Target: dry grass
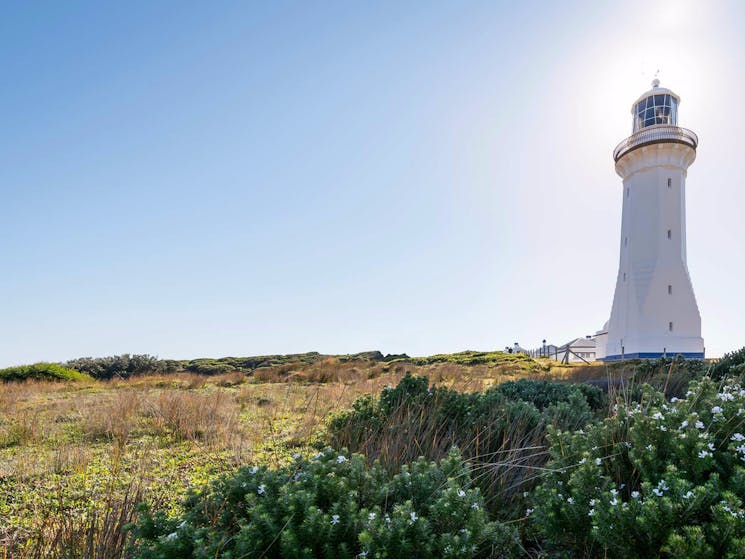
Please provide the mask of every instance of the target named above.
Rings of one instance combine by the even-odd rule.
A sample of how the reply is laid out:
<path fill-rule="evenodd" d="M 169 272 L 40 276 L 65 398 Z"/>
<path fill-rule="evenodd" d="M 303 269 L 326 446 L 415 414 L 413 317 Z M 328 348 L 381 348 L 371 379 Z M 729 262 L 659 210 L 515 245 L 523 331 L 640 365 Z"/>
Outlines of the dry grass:
<path fill-rule="evenodd" d="M 81 423 L 84 434 L 93 440 L 102 439 L 114 441 L 118 446 L 123 447 L 128 442 L 131 433 L 137 424 L 138 416 L 143 404 L 142 394 L 132 389 L 125 389 L 115 392 L 108 401 L 100 397 L 94 406 L 88 406 L 82 401 L 81 412 L 83 416 Z"/>

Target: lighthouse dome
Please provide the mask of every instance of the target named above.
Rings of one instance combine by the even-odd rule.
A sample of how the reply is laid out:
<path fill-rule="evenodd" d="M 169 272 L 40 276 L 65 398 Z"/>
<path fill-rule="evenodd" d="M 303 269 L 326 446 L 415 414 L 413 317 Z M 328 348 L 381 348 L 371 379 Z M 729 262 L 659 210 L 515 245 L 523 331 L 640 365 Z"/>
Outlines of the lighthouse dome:
<path fill-rule="evenodd" d="M 631 110 L 633 118 L 633 133 L 651 126 L 660 125 L 677 126 L 678 114 L 678 107 L 680 103 L 680 97 L 676 94 L 667 88 L 659 87 L 659 80 L 655 79 L 652 83 L 652 88 L 639 97 L 633 105 Z"/>

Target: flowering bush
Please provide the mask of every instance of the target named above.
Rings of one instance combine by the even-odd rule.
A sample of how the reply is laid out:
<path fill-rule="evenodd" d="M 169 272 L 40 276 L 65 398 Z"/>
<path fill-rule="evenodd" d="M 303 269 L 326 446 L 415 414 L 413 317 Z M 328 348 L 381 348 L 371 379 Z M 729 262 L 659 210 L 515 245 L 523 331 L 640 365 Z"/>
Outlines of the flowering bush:
<path fill-rule="evenodd" d="M 377 463 L 368 468 L 363 457 L 326 449 L 310 460 L 297 457 L 293 465 L 275 470 L 264 467 L 243 468 L 234 475 L 220 479 L 202 494 L 194 494 L 185 502 L 185 513 L 182 518 L 170 519 L 161 514 L 144 514 L 135 531 L 139 540 L 137 554 L 140 559 L 229 558 L 245 557 L 292 558 L 491 558 L 516 556 L 518 539 L 514 529 L 488 520 L 479 490 L 472 487 L 471 472 L 455 450 L 439 464 L 421 459 L 401 469 L 399 474 L 392 476 Z"/>
<path fill-rule="evenodd" d="M 546 546 L 556 554 L 564 553 L 577 557 L 643 558 L 660 556 L 682 558 L 744 557 L 745 551 L 745 389 L 731 380 L 720 385 L 708 378 L 693 383 L 684 398 L 667 400 L 647 386 L 639 403 L 627 404 L 619 401 L 615 415 L 582 431 L 572 432 L 553 431 L 549 436 L 551 447 L 550 472 L 531 498 L 526 513 Z"/>
<path fill-rule="evenodd" d="M 447 388 L 430 386 L 427 377 L 414 377 L 408 374 L 396 386 L 385 388 L 377 399 L 368 394 L 354 402 L 352 411 L 338 414 L 330 420 L 327 436 L 332 447 L 344 447 L 363 454 L 371 461 L 377 459 L 392 472 L 422 455 L 431 460 L 437 460 L 447 455 L 452 446 L 457 446 L 466 458 L 472 461 L 480 474 L 476 481 L 487 501 L 488 508 L 504 520 L 522 517 L 522 493 L 532 489 L 535 483 L 535 471 L 545 465 L 546 455 L 544 448 L 547 425 L 554 425 L 562 429 L 579 429 L 607 411 L 605 396 L 597 387 L 565 383 L 525 380 L 500 384 L 483 392 L 463 393 Z"/>

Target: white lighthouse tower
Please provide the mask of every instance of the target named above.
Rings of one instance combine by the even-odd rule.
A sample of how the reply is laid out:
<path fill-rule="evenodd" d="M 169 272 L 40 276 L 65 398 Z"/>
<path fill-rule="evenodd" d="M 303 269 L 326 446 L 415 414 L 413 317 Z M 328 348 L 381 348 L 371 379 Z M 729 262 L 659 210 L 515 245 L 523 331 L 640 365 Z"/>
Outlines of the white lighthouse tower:
<path fill-rule="evenodd" d="M 616 147 L 613 153 L 616 173 L 623 179 L 623 202 L 619 268 L 610 319 L 597 335 L 597 349 L 600 359 L 610 361 L 624 359 L 682 355 L 688 358 L 704 358 L 704 344 L 701 335 L 701 320 L 688 271 L 686 254 L 685 181 L 688 167 L 695 161 L 698 140 L 696 133 L 678 126 L 678 107 L 681 99 L 671 90 L 659 87 L 659 80 L 655 79 L 650 90 L 642 95 L 632 106 L 633 133 Z"/>

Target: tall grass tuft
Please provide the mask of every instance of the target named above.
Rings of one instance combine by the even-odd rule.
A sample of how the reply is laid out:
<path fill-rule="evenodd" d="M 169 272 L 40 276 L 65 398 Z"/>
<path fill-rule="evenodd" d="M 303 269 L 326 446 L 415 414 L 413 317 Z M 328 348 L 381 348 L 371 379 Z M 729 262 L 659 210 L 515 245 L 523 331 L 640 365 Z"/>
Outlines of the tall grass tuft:
<path fill-rule="evenodd" d="M 215 442 L 229 436 L 237 421 L 237 416 L 234 398 L 222 391 L 209 392 L 204 394 L 177 390 L 162 391 L 157 397 L 147 399 L 149 412 L 156 427 L 162 434 L 169 434 L 178 440 L 183 440 Z"/>
<path fill-rule="evenodd" d="M 122 559 L 133 537 L 127 527 L 136 521 L 143 501 L 143 487 L 141 479 L 134 479 L 122 494 L 111 491 L 102 502 L 98 502 L 82 512 L 66 510 L 63 500 L 59 503 L 60 510 L 54 511 L 43 518 L 38 526 L 24 537 L 19 534 L 0 540 L 0 556 L 19 559 Z"/>

